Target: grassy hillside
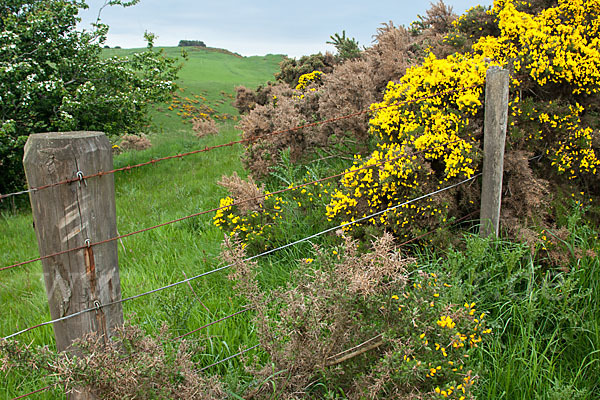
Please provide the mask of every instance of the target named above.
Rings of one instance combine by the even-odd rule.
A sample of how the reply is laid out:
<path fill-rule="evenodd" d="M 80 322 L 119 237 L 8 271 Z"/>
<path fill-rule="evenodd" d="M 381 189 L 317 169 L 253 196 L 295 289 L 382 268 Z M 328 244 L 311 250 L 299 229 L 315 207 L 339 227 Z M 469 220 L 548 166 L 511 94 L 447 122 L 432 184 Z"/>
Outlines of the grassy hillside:
<path fill-rule="evenodd" d="M 237 111 L 231 104 L 235 95 L 235 87 L 241 85 L 253 88 L 270 80 L 274 80 L 273 74 L 278 70 L 279 63 L 283 60 L 283 55 L 274 55 L 243 57 L 230 53 L 224 52 L 219 49 L 192 47 L 167 47 L 158 49 L 164 51 L 167 56 L 181 59 L 184 65 L 179 75 L 178 82 L 180 89 L 177 93 L 178 97 L 197 99 L 193 96 L 198 96 L 201 102 L 213 108 L 217 113 L 237 115 Z M 153 118 L 159 129 L 173 129 L 179 127 L 178 122 L 172 120 L 177 118 L 176 112 L 170 112 L 167 105 L 157 105 Z M 128 56 L 143 49 L 104 49 L 105 56 Z M 182 59 L 182 49 L 187 53 L 187 60 Z"/>
<path fill-rule="evenodd" d="M 225 191 L 216 185 L 222 174 L 243 173 L 240 158 L 242 148 L 238 146 L 197 155 L 115 175 L 118 229 L 121 234 L 215 207 Z M 123 297 L 135 295 L 214 268 L 219 263 L 218 256 L 222 234 L 212 223 L 212 214 L 125 239 L 119 246 L 119 256 Z M 127 319 L 132 319 L 150 332 L 156 332 L 164 322 L 168 323 L 176 334 L 182 334 L 240 309 L 242 305 L 229 288 L 224 274 L 217 274 L 196 282 L 125 304 L 124 311 Z M 193 49 L 181 72 L 179 97 L 194 99 L 213 108 L 216 115 L 238 114 L 230 104 L 236 85 L 254 87 L 271 79 L 282 56 L 273 56 L 240 58 L 229 54 Z M 50 319 L 40 263 L 36 263 L 0 273 L 0 337 Z M 126 152 L 115 157 L 115 168 L 195 149 L 236 140 L 240 137 L 232 122 L 221 122 L 219 135 L 198 139 L 176 110 L 168 110 L 169 104 L 158 104 L 154 113 L 157 128 L 149 135 L 153 148 L 140 152 Z M 5 211 L 0 217 L 0 267 L 37 257 L 37 247 L 30 211 L 22 210 L 15 212 Z M 201 336 L 207 348 L 204 362 L 208 364 L 251 341 L 247 325 L 248 316 L 242 315 L 206 330 Z M 47 385 L 44 371 L 32 371 L 24 375 L 9 371 L 1 372 L 0 397 L 9 399 Z M 53 332 L 50 325 L 20 336 L 21 342 L 53 346 Z M 61 390 L 39 394 L 37 398 L 51 399 L 64 397 Z M 131 55 L 137 50 L 109 49 L 106 54 Z M 180 53 L 179 48 L 166 48 L 165 53 L 174 56 Z"/>

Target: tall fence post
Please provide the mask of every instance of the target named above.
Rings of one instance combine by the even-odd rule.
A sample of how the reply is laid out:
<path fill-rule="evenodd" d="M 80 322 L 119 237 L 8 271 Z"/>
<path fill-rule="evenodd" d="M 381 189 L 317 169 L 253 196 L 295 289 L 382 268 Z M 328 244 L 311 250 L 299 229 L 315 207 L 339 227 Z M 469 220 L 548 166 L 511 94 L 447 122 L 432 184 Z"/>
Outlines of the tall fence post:
<path fill-rule="evenodd" d="M 105 341 L 109 339 L 114 329 L 124 323 L 121 303 L 105 307 L 100 306 L 121 299 L 121 293 L 116 240 L 91 247 L 90 244 L 117 236 L 114 177 L 110 174 L 51 187 L 29 193 L 40 257 L 80 246 L 88 246 L 83 249 L 44 259 L 42 263 L 48 301 L 52 320 L 64 317 L 89 308 L 97 309 L 54 324 L 57 351 L 71 350 L 70 346 L 74 340 L 94 331 Z M 110 143 L 104 134 L 99 132 L 67 132 L 63 133 L 44 133 L 31 135 L 25 146 L 24 163 L 27 180 L 30 187 L 37 187 L 112 169 L 112 151 Z M 87 390 L 70 395 L 70 399 L 89 399 L 94 398 Z"/>
<path fill-rule="evenodd" d="M 480 235 L 485 238 L 493 234 L 497 238 L 499 231 L 499 224 L 502 193 L 503 167 L 508 114 L 509 86 L 509 71 L 492 65 L 487 72 L 485 98 L 484 145 L 484 152 L 480 220 Z"/>

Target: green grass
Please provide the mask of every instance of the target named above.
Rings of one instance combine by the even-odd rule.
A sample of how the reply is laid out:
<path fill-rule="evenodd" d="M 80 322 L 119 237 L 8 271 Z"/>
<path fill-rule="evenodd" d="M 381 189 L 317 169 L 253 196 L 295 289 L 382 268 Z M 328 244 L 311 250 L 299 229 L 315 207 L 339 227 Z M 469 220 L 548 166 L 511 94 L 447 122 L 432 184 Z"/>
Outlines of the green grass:
<path fill-rule="evenodd" d="M 231 174 L 234 170 L 244 175 L 240 158 L 242 149 L 239 145 L 115 174 L 118 231 L 122 234 L 216 207 L 226 191 L 215 184 L 223 174 Z M 223 233 L 212 224 L 212 214 L 202 216 L 124 239 L 119 245 L 119 263 L 123 297 L 131 296 L 199 274 L 221 265 L 219 255 Z M 147 332 L 157 332 L 163 323 L 168 323 L 174 336 L 182 334 L 241 309 L 245 301 L 233 291 L 224 271 L 156 294 L 124 303 L 125 319 L 143 326 Z M 221 53 L 202 51 L 189 51 L 189 58 L 181 72 L 180 93 L 185 96 L 201 95 L 219 113 L 238 114 L 230 104 L 236 85 L 254 87 L 271 79 L 282 56 L 271 56 L 242 58 Z M 0 335 L 3 336 L 50 319 L 40 262 L 0 273 Z M 165 110 L 168 105 L 157 105 L 153 113 L 158 129 L 149 135 L 154 147 L 140 152 L 126 152 L 115 157 L 115 168 L 240 139 L 233 122 L 221 123 L 219 135 L 197 139 L 190 126 L 172 111 Z M 191 340 L 200 340 L 206 348 L 205 354 L 200 356 L 198 362 L 206 365 L 236 352 L 239 348 L 256 342 L 249 324 L 250 313 L 246 313 L 210 327 L 199 333 L 189 336 Z M 14 211 L 4 211 L 0 218 L 0 267 L 37 257 L 37 245 L 30 212 L 26 209 Z M 11 398 L 45 386 L 53 381 L 44 378 L 44 371 L 30 371 L 23 375 L 15 370 L 1 375 L 0 398 Z M 46 326 L 21 335 L 18 339 L 24 343 L 54 346 L 52 326 Z M 36 395 L 41 399 L 63 398 L 64 394 L 59 389 Z M 127 55 L 137 50 L 109 50 L 112 54 Z M 179 55 L 179 48 L 165 48 L 168 55 Z M 228 365 L 222 365 L 211 372 L 224 372 Z"/>
<path fill-rule="evenodd" d="M 232 101 L 231 96 L 235 96 L 235 87 L 242 85 L 250 88 L 254 88 L 270 80 L 274 80 L 274 74 L 278 69 L 279 64 L 283 59 L 283 55 L 273 55 L 245 57 L 236 56 L 208 49 L 192 47 L 181 48 L 175 47 L 155 48 L 164 51 L 167 56 L 180 59 L 184 63 L 178 82 L 180 89 L 178 95 L 191 97 L 198 95 L 205 97 L 204 103 L 213 108 L 219 113 L 237 115 L 237 110 L 231 105 Z M 154 121 L 158 126 L 160 130 L 174 129 L 178 124 L 176 112 L 167 110 L 168 103 L 157 107 L 153 113 Z M 107 56 L 128 56 L 144 49 L 105 49 L 103 53 Z M 189 58 L 185 61 L 181 57 L 184 48 Z"/>
<path fill-rule="evenodd" d="M 117 225 L 120 233 L 126 233 L 215 207 L 225 190 L 215 185 L 222 175 L 242 168 L 239 158 L 240 146 L 192 156 L 181 160 L 174 160 L 116 175 Z M 212 223 L 212 214 L 199 217 L 124 239 L 119 245 L 119 261 L 123 296 L 128 297 L 202 273 L 220 265 L 218 256 L 222 234 Z M 163 323 L 169 324 L 174 334 L 182 334 L 242 308 L 243 301 L 233 293 L 225 272 L 212 275 L 190 283 L 198 299 L 187 284 L 123 304 L 126 318 L 141 325 L 149 332 L 157 332 Z M 50 319 L 46 301 L 40 262 L 3 272 L 0 288 L 0 300 L 2 305 L 1 332 L 3 336 L 18 330 Z M 239 133 L 230 126 L 222 130 L 220 135 L 200 141 L 185 131 L 150 137 L 155 143 L 154 148 L 141 152 L 124 154 L 116 158 L 115 167 L 237 139 Z M 29 214 L 23 212 L 16 215 L 3 214 L 2 234 L 3 238 L 0 262 L 3 266 L 19 261 L 36 257 L 36 242 Z M 247 322 L 249 315 L 241 315 L 210 328 L 194 336 L 207 338 L 209 346 L 206 364 L 229 354 L 244 344 L 252 342 Z M 53 344 L 52 327 L 46 326 L 19 336 L 20 341 L 36 345 Z M 14 389 L 22 378 L 9 375 L 7 390 L 1 397 L 10 398 L 41 386 L 35 379 L 21 390 Z"/>
<path fill-rule="evenodd" d="M 475 301 L 479 310 L 489 313 L 487 319 L 495 332 L 484 346 L 480 361 L 483 373 L 480 380 L 478 399 L 596 399 L 600 397 L 600 383 L 598 376 L 600 365 L 600 263 L 596 255 L 600 248 L 597 229 L 589 225 L 579 207 L 572 207 L 565 216 L 570 235 L 562 250 L 571 256 L 568 269 L 560 269 L 550 264 L 542 248 L 532 249 L 526 245 L 499 240 L 493 241 L 469 235 L 464 240 L 465 248 L 451 250 L 443 255 L 424 254 L 420 257 L 427 269 L 442 271 L 450 277 L 455 293 L 455 302 Z"/>

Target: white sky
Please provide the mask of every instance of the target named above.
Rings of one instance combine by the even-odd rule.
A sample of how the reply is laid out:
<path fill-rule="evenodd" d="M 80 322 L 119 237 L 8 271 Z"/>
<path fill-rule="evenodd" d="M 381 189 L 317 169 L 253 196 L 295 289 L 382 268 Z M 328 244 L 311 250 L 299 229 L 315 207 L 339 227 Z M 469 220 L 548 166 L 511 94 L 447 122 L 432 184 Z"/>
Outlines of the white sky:
<path fill-rule="evenodd" d="M 223 0 L 215 2 L 203 2 L 195 0 L 142 0 L 139 4 L 129 8 L 107 7 L 102 11 L 102 21 L 110 26 L 107 44 L 112 47 L 118 45 L 124 48 L 144 47 L 143 33 L 147 30 L 158 35 L 156 46 L 176 46 L 181 39 L 204 41 L 207 46 L 224 48 L 244 55 L 286 54 L 292 57 L 334 50 L 333 46 L 326 44 L 332 34 L 345 30 L 347 36 L 356 38 L 361 46 L 371 44 L 372 38 L 380 24 L 391 20 L 397 25 L 407 25 L 416 20 L 418 14 L 424 15 L 430 4 L 427 0 L 403 0 L 367 1 L 346 0 L 342 2 L 324 0 L 282 1 L 252 0 L 248 1 L 232 0 Z M 80 27 L 89 28 L 106 0 L 87 0 L 91 8 L 83 12 Z M 491 5 L 492 0 L 445 0 L 446 4 L 451 5 L 456 13 L 461 14 L 467 9 L 478 4 Z"/>

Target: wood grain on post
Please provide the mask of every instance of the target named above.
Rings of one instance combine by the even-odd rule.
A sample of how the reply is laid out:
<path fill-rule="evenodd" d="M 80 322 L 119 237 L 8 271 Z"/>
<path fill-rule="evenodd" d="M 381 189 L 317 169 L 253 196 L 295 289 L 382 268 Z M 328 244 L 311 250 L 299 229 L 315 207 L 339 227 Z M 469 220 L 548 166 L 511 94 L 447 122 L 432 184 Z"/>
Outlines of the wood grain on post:
<path fill-rule="evenodd" d="M 110 174 L 72 183 L 60 185 L 30 193 L 30 197 L 40 256 L 43 256 L 111 238 L 117 236 L 114 181 L 114 175 Z M 121 293 L 116 240 L 46 259 L 42 263 L 47 295 L 52 319 L 64 317 L 79 311 L 121 299 Z M 30 136 L 25 146 L 24 165 L 29 187 L 36 187 L 76 177 L 78 172 L 87 175 L 113 169 L 111 144 L 103 133 L 95 132 L 36 133 Z M 69 350 L 72 342 L 90 332 L 96 332 L 107 341 L 115 328 L 123 324 L 123 316 L 121 303 L 77 316 L 54 324 L 57 351 Z M 84 391 L 70 398 L 91 398 Z"/>
<path fill-rule="evenodd" d="M 484 150 L 480 224 L 480 235 L 486 237 L 493 235 L 498 236 L 501 204 L 504 154 L 508 115 L 509 85 L 509 72 L 499 67 L 490 67 L 487 72 L 486 83 L 485 104 L 484 141 Z"/>

